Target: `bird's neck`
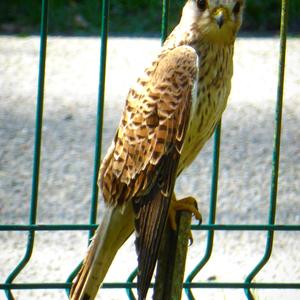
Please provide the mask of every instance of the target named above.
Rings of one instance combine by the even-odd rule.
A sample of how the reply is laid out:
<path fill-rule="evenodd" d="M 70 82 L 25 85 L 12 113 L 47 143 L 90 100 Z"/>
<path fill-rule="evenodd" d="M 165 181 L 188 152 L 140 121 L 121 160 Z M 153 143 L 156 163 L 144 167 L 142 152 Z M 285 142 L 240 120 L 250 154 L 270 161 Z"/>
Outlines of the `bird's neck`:
<path fill-rule="evenodd" d="M 187 45 L 193 47 L 200 55 L 208 52 L 206 51 L 212 50 L 215 52 L 221 52 L 225 49 L 229 49 L 229 52 L 233 52 L 234 45 L 234 41 L 231 43 L 225 44 L 217 43 L 209 41 L 199 33 L 196 29 L 194 24 L 179 24 L 172 32 L 164 43 L 163 48 L 165 50 L 169 50 L 183 45 Z"/>

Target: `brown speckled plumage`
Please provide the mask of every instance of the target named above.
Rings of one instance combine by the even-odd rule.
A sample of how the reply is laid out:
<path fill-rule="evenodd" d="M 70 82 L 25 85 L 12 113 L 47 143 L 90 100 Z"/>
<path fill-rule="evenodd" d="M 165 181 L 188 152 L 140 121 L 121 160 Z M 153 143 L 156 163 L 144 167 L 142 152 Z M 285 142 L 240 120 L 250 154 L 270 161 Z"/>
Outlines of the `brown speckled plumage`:
<path fill-rule="evenodd" d="M 242 0 L 206 1 L 188 0 L 185 6 L 180 24 L 175 28 L 163 45 L 161 52 L 129 91 L 124 111 L 112 144 L 103 160 L 99 173 L 99 185 L 101 189 L 111 217 L 107 222 L 103 222 L 97 231 L 84 265 L 72 289 L 72 299 L 93 299 L 105 275 L 111 261 L 107 260 L 99 254 L 103 249 L 107 232 L 115 232 L 116 237 L 120 237 L 120 232 L 125 231 L 121 239 L 111 237 L 108 248 L 113 252 L 111 259 L 133 229 L 133 214 L 135 219 L 134 224 L 136 232 L 136 247 L 138 255 L 138 290 L 139 300 L 145 299 L 155 265 L 161 237 L 166 221 L 176 178 L 194 159 L 211 135 L 225 108 L 230 91 L 233 68 L 233 50 L 235 37 L 242 20 Z M 118 226 L 113 224 L 112 220 L 118 213 Z M 125 211 L 129 215 L 127 220 Z"/>
<path fill-rule="evenodd" d="M 181 154 L 186 128 L 188 127 L 191 104 L 191 97 L 194 83 L 197 73 L 197 53 L 192 47 L 181 46 L 170 49 L 162 53 L 151 67 L 145 70 L 145 75 L 138 80 L 136 85 L 129 92 L 122 118 L 113 143 L 101 166 L 99 178 L 105 201 L 110 205 L 120 205 L 132 198 L 139 196 L 147 191 L 158 174 L 157 166 L 165 154 L 173 147 Z"/>

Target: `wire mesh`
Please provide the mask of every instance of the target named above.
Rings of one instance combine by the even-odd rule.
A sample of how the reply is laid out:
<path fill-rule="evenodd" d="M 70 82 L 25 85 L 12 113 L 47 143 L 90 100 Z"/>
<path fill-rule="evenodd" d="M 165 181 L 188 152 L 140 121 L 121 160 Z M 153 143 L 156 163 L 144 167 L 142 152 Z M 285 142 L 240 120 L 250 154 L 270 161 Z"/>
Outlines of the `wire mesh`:
<path fill-rule="evenodd" d="M 188 275 L 183 285 L 188 299 L 196 299 L 193 293 L 193 289 L 205 288 L 226 289 L 244 289 L 247 299 L 255 299 L 250 289 L 300 289 L 300 283 L 279 283 L 253 282 L 256 276 L 267 263 L 272 254 L 273 240 L 276 231 L 300 231 L 300 225 L 276 224 L 276 207 L 280 154 L 284 79 L 288 12 L 288 0 L 282 0 L 279 73 L 275 119 L 274 147 L 273 154 L 271 191 L 268 223 L 260 225 L 245 224 L 247 225 L 215 224 L 217 201 L 219 160 L 221 127 L 221 123 L 216 130 L 214 140 L 212 186 L 210 204 L 209 219 L 207 224 L 192 226 L 192 230 L 208 231 L 205 255 Z M 96 227 L 96 223 L 98 192 L 97 180 L 101 154 L 103 119 L 107 46 L 110 0 L 102 0 L 101 31 L 100 72 L 97 115 L 96 134 L 90 217 L 90 224 L 60 224 L 52 225 L 36 223 L 39 189 L 39 175 L 42 133 L 45 75 L 47 40 L 48 6 L 48 0 L 42 0 L 42 7 L 40 43 L 40 56 L 36 113 L 35 136 L 32 181 L 32 191 L 30 203 L 30 213 L 28 225 L 13 224 L 9 225 L 0 225 L 0 231 L 24 231 L 28 232 L 27 244 L 23 258 L 11 272 L 4 283 L 0 283 L 0 289 L 4 289 L 7 299 L 14 299 L 13 290 L 28 289 L 70 289 L 71 282 L 80 266 L 79 265 L 64 283 L 13 283 L 16 278 L 27 264 L 31 257 L 35 240 L 35 232 L 40 231 L 88 231 L 90 239 Z M 267 233 L 265 253 L 262 258 L 249 274 L 243 282 L 195 282 L 194 278 L 209 261 L 213 250 L 215 231 L 261 231 Z M 102 288 L 109 289 L 126 289 L 128 298 L 135 299 L 132 289 L 136 287 L 134 280 L 137 273 L 135 269 L 128 278 L 127 282 L 105 282 Z M 162 19 L 161 38 L 163 42 L 168 33 L 168 23 L 170 0 L 163 0 L 162 7 Z"/>

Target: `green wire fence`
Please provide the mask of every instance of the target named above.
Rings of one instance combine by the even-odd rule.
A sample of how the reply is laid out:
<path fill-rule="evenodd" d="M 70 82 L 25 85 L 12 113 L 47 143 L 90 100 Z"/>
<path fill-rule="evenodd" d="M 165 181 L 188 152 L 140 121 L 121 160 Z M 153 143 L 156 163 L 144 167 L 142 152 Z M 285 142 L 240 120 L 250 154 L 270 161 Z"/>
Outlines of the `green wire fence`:
<path fill-rule="evenodd" d="M 288 11 L 288 0 L 282 0 L 279 73 L 276 110 L 275 115 L 275 125 L 271 188 L 268 223 L 261 225 L 243 225 L 215 224 L 217 200 L 219 159 L 221 124 L 217 127 L 214 138 L 213 167 L 210 207 L 208 223 L 202 225 L 192 226 L 192 230 L 208 231 L 205 255 L 188 275 L 183 285 L 188 299 L 194 299 L 193 290 L 201 288 L 244 289 L 247 300 L 254 299 L 251 289 L 300 289 L 300 283 L 261 283 L 253 282 L 256 276 L 267 263 L 272 254 L 273 239 L 276 231 L 300 231 L 300 225 L 275 224 L 280 152 L 280 145 L 283 103 L 283 95 L 285 64 Z M 27 247 L 23 258 L 11 272 L 4 283 L 0 283 L 0 289 L 4 290 L 8 299 L 14 299 L 13 290 L 28 289 L 64 289 L 69 290 L 72 280 L 76 275 L 79 265 L 64 283 L 14 283 L 15 279 L 27 264 L 31 257 L 35 240 L 35 232 L 40 231 L 89 231 L 89 237 L 91 237 L 96 227 L 98 192 L 97 180 L 100 161 L 103 121 L 106 58 L 110 0 L 102 0 L 101 33 L 100 73 L 96 133 L 95 151 L 90 218 L 89 224 L 41 225 L 36 223 L 37 216 L 39 189 L 39 174 L 42 134 L 44 91 L 45 68 L 47 44 L 48 0 L 42 0 L 41 30 L 40 39 L 40 56 L 36 113 L 35 137 L 32 182 L 32 190 L 30 206 L 30 213 L 28 225 L 0 225 L 0 231 L 28 231 Z M 259 262 L 248 275 L 244 282 L 195 282 L 194 278 L 208 262 L 213 251 L 214 237 L 214 231 L 261 231 L 267 233 L 265 253 Z M 138 271 L 134 270 L 128 278 L 127 282 L 111 283 L 104 283 L 102 288 L 109 289 L 113 288 L 126 289 L 129 299 L 136 299 L 132 290 L 136 287 L 134 280 Z M 162 28 L 161 33 L 162 41 L 166 38 L 168 31 L 168 16 L 170 0 L 163 0 L 162 7 Z"/>

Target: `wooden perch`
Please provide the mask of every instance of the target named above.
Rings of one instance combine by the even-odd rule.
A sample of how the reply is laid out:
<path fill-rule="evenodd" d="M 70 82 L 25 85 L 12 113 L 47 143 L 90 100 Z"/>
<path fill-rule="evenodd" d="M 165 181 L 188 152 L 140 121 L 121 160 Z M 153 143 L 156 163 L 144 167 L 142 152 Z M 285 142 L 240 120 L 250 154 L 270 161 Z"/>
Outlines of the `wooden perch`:
<path fill-rule="evenodd" d="M 180 300 L 182 292 L 182 284 L 184 279 L 184 275 L 186 258 L 190 235 L 191 221 L 192 214 L 189 212 L 182 211 L 177 213 L 177 231 L 173 231 L 168 224 L 165 229 L 159 254 L 155 282 L 153 300 Z"/>

